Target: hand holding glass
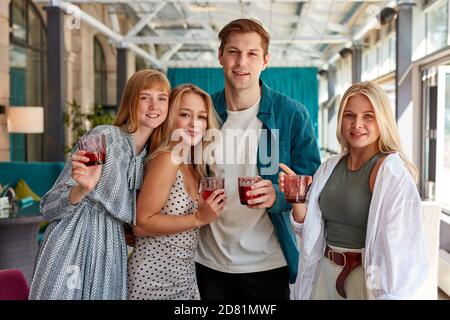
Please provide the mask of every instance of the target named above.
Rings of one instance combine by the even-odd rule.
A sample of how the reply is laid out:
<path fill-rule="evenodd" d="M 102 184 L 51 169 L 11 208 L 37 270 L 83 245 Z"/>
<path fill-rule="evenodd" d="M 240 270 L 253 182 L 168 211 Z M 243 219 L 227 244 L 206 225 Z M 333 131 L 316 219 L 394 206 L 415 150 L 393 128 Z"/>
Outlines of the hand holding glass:
<path fill-rule="evenodd" d="M 92 134 L 94 135 L 89 135 L 81 138 L 79 142 L 79 149 L 87 152 L 82 156 L 89 158 L 89 161 L 84 164 L 88 166 L 103 164 L 105 163 L 106 153 L 106 149 L 105 134 Z"/>
<path fill-rule="evenodd" d="M 248 200 L 257 198 L 261 195 L 256 195 L 248 196 L 246 193 L 251 190 L 251 186 L 256 183 L 262 180 L 262 178 L 258 176 L 248 176 L 244 177 L 238 177 L 238 184 L 240 201 L 242 205 L 248 205 Z"/>
<path fill-rule="evenodd" d="M 312 182 L 312 177 L 304 175 L 285 175 L 284 180 L 284 188 L 285 198 L 288 202 L 293 203 L 304 203 L 306 199 L 306 195 L 310 185 Z"/>
<path fill-rule="evenodd" d="M 224 178 L 218 177 L 203 177 L 201 180 L 201 192 L 203 200 L 206 200 L 215 190 L 224 189 Z"/>

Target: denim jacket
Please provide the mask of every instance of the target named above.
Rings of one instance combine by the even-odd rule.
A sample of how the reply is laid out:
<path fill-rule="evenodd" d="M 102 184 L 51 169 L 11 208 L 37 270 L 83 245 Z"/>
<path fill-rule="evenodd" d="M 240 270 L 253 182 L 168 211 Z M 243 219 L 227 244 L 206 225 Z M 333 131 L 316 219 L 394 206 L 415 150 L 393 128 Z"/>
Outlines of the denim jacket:
<path fill-rule="evenodd" d="M 311 120 L 305 107 L 300 103 L 270 88 L 260 80 L 261 88 L 261 97 L 259 111 L 257 116 L 269 134 L 262 134 L 259 141 L 257 167 L 262 178 L 271 180 L 276 192 L 276 200 L 272 207 L 267 210 L 272 222 L 286 260 L 288 264 L 290 283 L 294 283 L 297 275 L 299 256 L 296 238 L 290 223 L 290 211 L 292 207 L 285 199 L 284 194 L 279 191 L 278 183 L 279 163 L 283 163 L 287 165 L 298 174 L 308 175 L 312 176 L 320 165 L 320 155 Z M 215 93 L 212 97 L 215 108 L 223 124 L 227 119 L 227 113 L 225 97 L 225 90 Z"/>

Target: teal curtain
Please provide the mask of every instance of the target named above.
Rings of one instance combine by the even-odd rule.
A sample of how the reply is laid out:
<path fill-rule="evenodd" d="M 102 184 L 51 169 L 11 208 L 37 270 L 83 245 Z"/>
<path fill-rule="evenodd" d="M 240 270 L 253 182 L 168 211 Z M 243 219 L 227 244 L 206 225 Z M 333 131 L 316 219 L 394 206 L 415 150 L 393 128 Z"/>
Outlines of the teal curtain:
<path fill-rule="evenodd" d="M 26 70 L 22 68 L 18 68 L 10 67 L 10 106 L 26 106 Z M 10 157 L 11 161 L 26 161 L 25 156 L 26 141 L 25 134 L 19 134 L 12 133 L 10 136 Z"/>
<path fill-rule="evenodd" d="M 316 136 L 318 136 L 318 85 L 317 68 L 311 67 L 301 68 L 269 68 L 262 73 L 261 79 L 272 88 L 302 103 L 307 109 L 311 118 L 315 131 Z M 183 83 L 193 83 L 201 88 L 211 94 L 223 89 L 224 83 L 223 72 L 221 68 L 168 68 L 168 77 L 173 87 Z"/>
<path fill-rule="evenodd" d="M 212 94 L 224 88 L 224 79 L 223 72 L 221 68 L 177 68 L 173 69 L 169 68 L 167 76 L 172 86 L 174 87 L 180 84 L 187 83 L 192 83 L 198 86 L 210 94 Z"/>

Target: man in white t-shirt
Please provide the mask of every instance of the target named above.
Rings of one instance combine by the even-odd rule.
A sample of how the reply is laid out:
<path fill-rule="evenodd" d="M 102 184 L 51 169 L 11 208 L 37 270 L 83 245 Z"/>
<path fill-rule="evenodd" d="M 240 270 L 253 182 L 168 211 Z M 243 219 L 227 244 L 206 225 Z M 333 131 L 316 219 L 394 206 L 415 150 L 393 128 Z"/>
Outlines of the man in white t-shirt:
<path fill-rule="evenodd" d="M 220 32 L 219 60 L 224 72 L 225 89 L 212 96 L 215 108 L 223 123 L 221 130 L 223 139 L 220 147 L 223 153 L 210 168 L 211 175 L 225 177 L 225 191 L 227 195 L 227 204 L 221 216 L 210 224 L 201 228 L 196 264 L 198 283 L 202 299 L 289 299 L 289 283 L 294 283 L 297 271 L 299 253 L 289 219 L 290 206 L 279 191 L 277 183 L 279 162 L 285 163 L 298 173 L 312 175 L 320 164 L 319 152 L 311 121 L 305 107 L 299 103 L 270 88 L 259 79 L 261 72 L 267 67 L 269 60 L 269 35 L 258 21 L 246 19 L 239 19 L 229 23 Z M 238 189 L 238 176 L 261 176 L 262 180 L 254 184 L 247 196 L 258 195 L 255 199 L 249 200 L 247 206 L 240 204 Z"/>

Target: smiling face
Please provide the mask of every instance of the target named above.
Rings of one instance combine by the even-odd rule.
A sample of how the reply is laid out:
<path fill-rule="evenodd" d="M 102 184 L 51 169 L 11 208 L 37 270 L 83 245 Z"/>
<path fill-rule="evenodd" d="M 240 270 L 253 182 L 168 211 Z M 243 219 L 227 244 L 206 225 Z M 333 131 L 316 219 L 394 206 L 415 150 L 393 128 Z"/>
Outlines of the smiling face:
<path fill-rule="evenodd" d="M 155 128 L 162 124 L 166 118 L 168 110 L 169 96 L 167 92 L 154 89 L 147 89 L 141 91 L 139 101 L 139 122 L 140 126 L 147 128 Z"/>
<path fill-rule="evenodd" d="M 225 80 L 228 86 L 236 90 L 251 89 L 259 86 L 259 78 L 261 73 L 267 66 L 269 59 L 269 55 L 264 55 L 261 36 L 255 32 L 241 33 L 233 32 L 228 35 L 226 44 L 223 49 L 223 51 L 219 51 L 219 61 L 223 68 Z"/>
<path fill-rule="evenodd" d="M 343 112 L 341 130 L 342 136 L 346 141 L 350 149 L 373 148 L 378 148 L 378 140 L 380 136 L 380 129 L 378 125 L 373 106 L 365 95 L 357 94 L 348 99 L 347 104 Z"/>
<path fill-rule="evenodd" d="M 193 146 L 200 142 L 206 131 L 208 116 L 204 100 L 200 95 L 189 92 L 182 95 L 179 109 L 175 119 L 174 129 L 181 129 L 182 131 L 183 142 Z"/>

